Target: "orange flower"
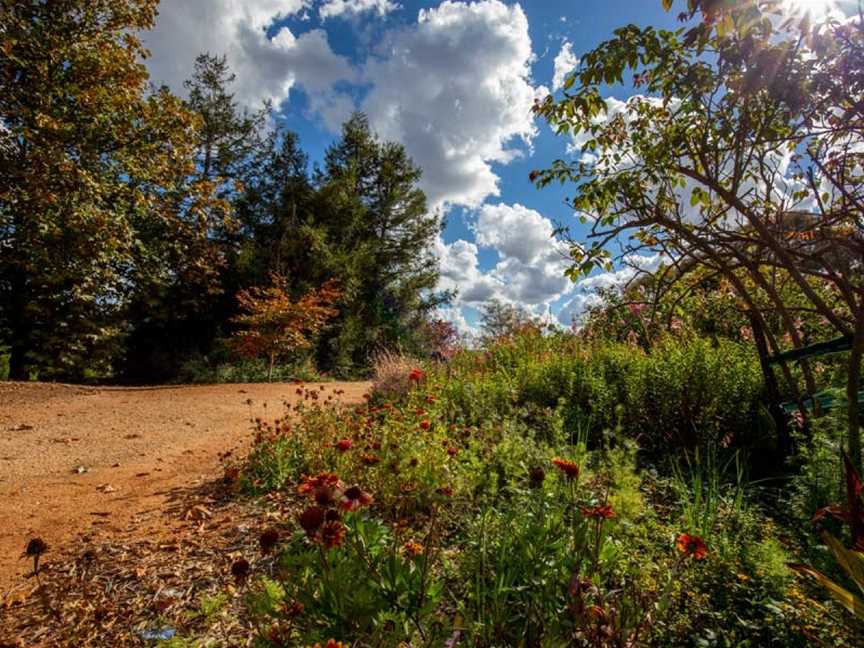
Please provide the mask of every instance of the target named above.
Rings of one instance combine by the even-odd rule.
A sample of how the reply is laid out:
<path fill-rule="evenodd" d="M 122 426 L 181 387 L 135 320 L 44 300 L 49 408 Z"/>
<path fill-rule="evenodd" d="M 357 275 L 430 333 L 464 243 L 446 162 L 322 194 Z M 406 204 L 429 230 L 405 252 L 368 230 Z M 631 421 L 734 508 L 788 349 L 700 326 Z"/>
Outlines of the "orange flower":
<path fill-rule="evenodd" d="M 558 457 L 552 459 L 552 463 L 562 471 L 566 476 L 570 480 L 576 479 L 579 475 L 580 471 L 579 466 L 576 462 Z"/>
<path fill-rule="evenodd" d="M 424 549 L 423 545 L 419 543 L 412 541 L 408 541 L 403 546 L 403 551 L 406 556 L 413 557 L 419 556 L 423 553 Z"/>
<path fill-rule="evenodd" d="M 586 518 L 601 519 L 612 519 L 615 515 L 612 505 L 603 505 L 591 507 L 582 507 L 582 513 Z"/>
<path fill-rule="evenodd" d="M 696 560 L 703 560 L 707 555 L 707 547 L 703 539 L 697 536 L 692 536 L 686 533 L 683 533 L 677 537 L 677 548 L 684 554 Z"/>
<path fill-rule="evenodd" d="M 349 648 L 349 644 L 341 642 L 337 642 L 333 639 L 329 639 L 325 647 L 326 648 Z M 308 648 L 321 648 L 321 643 L 317 643 L 312 646 Z"/>
<path fill-rule="evenodd" d="M 409 376 L 409 380 L 414 382 L 418 382 L 424 379 L 425 375 L 424 371 L 418 368 L 415 368 L 410 371 Z"/>

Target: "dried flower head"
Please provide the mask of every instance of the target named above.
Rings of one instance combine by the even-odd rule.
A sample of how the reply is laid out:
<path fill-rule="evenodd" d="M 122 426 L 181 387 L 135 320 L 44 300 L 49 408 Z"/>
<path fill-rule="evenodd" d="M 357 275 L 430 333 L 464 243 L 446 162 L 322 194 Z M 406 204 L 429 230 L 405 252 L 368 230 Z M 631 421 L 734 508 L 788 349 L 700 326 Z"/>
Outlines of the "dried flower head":
<path fill-rule="evenodd" d="M 269 528 L 262 533 L 259 538 L 259 544 L 262 555 L 267 555 L 272 552 L 272 551 L 278 543 L 280 536 L 279 531 L 273 528 Z"/>
<path fill-rule="evenodd" d="M 251 570 L 250 564 L 245 558 L 239 558 L 232 563 L 231 568 L 231 573 L 237 583 L 242 584 L 248 577 Z"/>
<path fill-rule="evenodd" d="M 533 489 L 541 488 L 545 480 L 546 474 L 544 470 L 541 466 L 533 466 L 529 472 L 529 487 Z"/>

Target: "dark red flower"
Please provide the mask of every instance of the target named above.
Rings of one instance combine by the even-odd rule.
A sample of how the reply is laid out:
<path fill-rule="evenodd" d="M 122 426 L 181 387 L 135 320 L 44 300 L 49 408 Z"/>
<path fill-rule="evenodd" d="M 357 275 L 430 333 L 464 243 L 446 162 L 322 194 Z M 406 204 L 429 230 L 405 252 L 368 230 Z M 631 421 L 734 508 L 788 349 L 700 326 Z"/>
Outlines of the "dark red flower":
<path fill-rule="evenodd" d="M 324 522 L 325 518 L 325 512 L 322 508 L 315 506 L 308 508 L 299 515 L 299 523 L 306 533 L 311 536 L 314 535 Z"/>
<path fill-rule="evenodd" d="M 529 474 L 529 485 L 532 489 L 536 489 L 541 488 L 543 484 L 546 476 L 545 472 L 541 466 L 535 466 L 530 469 Z"/>
<path fill-rule="evenodd" d="M 343 510 L 350 511 L 355 511 L 370 504 L 373 500 L 372 496 L 365 492 L 359 486 L 352 486 L 344 491 L 342 500 L 340 506 Z"/>
<path fill-rule="evenodd" d="M 452 457 L 457 455 L 458 453 L 458 449 L 452 446 L 447 448 L 447 454 Z"/>
<path fill-rule="evenodd" d="M 703 560 L 707 555 L 707 547 L 702 538 L 685 533 L 678 536 L 676 544 L 679 551 L 688 556 L 696 560 Z"/>
<path fill-rule="evenodd" d="M 579 475 L 580 471 L 579 466 L 576 462 L 557 457 L 552 460 L 552 463 L 564 473 L 569 480 L 576 479 Z"/>
<path fill-rule="evenodd" d="M 428 430 L 431 426 L 431 422 L 428 420 L 423 419 L 419 424 L 419 427 L 424 430 Z"/>
<path fill-rule="evenodd" d="M 341 546 L 344 539 L 345 532 L 345 528 L 341 521 L 335 520 L 329 520 L 321 527 L 320 534 L 320 541 L 326 549 L 330 549 Z"/>
<path fill-rule="evenodd" d="M 409 376 L 408 376 L 410 380 L 414 382 L 418 382 L 424 379 L 425 375 L 424 371 L 418 368 L 415 368 L 410 371 Z"/>
<path fill-rule="evenodd" d="M 366 453 L 366 454 L 361 455 L 360 459 L 363 464 L 367 466 L 371 466 L 376 464 L 380 462 L 380 458 L 375 455 Z"/>
<path fill-rule="evenodd" d="M 454 492 L 452 488 L 448 486 L 443 486 L 445 487 L 440 487 L 436 489 L 436 493 L 445 497 L 452 497 Z"/>
<path fill-rule="evenodd" d="M 349 450 L 353 447 L 353 441 L 350 439 L 342 439 L 336 442 L 335 447 L 341 452 L 345 452 Z"/>

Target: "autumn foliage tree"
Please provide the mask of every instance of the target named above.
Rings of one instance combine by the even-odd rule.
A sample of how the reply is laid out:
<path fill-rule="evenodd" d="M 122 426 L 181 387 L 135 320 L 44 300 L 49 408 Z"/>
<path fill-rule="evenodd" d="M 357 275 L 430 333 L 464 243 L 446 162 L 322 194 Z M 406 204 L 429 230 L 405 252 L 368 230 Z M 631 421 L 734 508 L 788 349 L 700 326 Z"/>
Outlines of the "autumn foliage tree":
<path fill-rule="evenodd" d="M 291 299 L 288 281 L 278 274 L 272 274 L 270 286 L 256 287 L 240 291 L 237 296 L 241 312 L 234 320 L 241 330 L 235 334 L 234 341 L 237 350 L 243 355 L 249 357 L 266 357 L 268 362 L 268 380 L 272 380 L 272 374 L 277 360 L 289 357 L 299 351 L 312 348 L 314 336 L 320 332 L 327 322 L 339 313 L 335 305 L 342 295 L 335 282 L 331 281 L 316 289 L 310 290 L 295 301 Z"/>
<path fill-rule="evenodd" d="M 228 204 L 216 198 L 213 180 L 195 175 L 195 141 L 200 119 L 167 90 L 152 90 L 143 60 L 148 55 L 135 34 L 154 25 L 158 0 L 1 0 L 0 5 L 0 333 L 11 349 L 10 376 L 21 379 L 33 374 L 73 378 L 109 374 L 129 328 L 128 305 L 138 297 L 152 301 L 174 285 L 186 285 L 198 299 L 215 291 L 220 255 L 208 236 L 229 218 Z"/>

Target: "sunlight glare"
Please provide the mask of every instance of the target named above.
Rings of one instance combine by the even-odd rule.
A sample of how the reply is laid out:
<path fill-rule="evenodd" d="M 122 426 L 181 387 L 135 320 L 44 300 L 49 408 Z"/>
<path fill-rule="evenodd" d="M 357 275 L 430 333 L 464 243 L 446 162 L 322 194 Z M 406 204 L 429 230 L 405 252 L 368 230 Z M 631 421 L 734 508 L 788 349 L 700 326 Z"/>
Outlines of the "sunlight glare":
<path fill-rule="evenodd" d="M 834 0 L 785 0 L 786 5 L 788 6 L 789 10 L 797 14 L 809 13 L 812 18 L 818 19 L 826 16 L 834 10 L 838 6 Z"/>

